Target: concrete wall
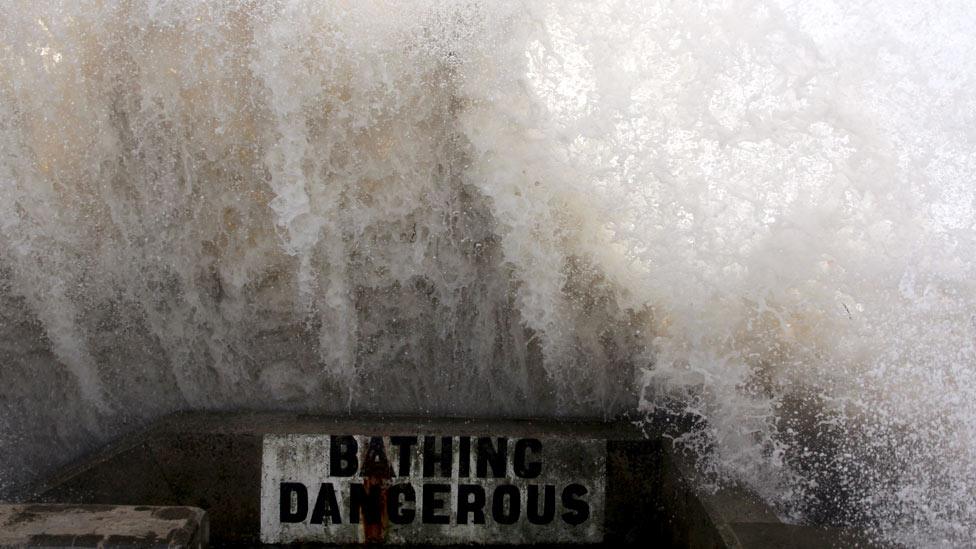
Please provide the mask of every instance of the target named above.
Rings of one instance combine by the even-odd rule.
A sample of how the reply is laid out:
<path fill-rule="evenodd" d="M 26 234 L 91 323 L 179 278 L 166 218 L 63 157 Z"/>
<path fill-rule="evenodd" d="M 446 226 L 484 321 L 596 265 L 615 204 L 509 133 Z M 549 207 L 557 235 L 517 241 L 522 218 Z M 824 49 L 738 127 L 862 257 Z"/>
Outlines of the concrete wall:
<path fill-rule="evenodd" d="M 36 489 L 38 500 L 139 505 L 185 505 L 203 508 L 209 513 L 212 543 L 254 544 L 259 542 L 262 462 L 262 438 L 268 434 L 311 433 L 350 433 L 383 435 L 407 433 L 465 435 L 503 434 L 515 437 L 570 437 L 606 439 L 606 490 L 604 542 L 607 546 L 632 545 L 670 547 L 847 547 L 856 541 L 840 532 L 783 524 L 760 500 L 742 490 L 730 489 L 711 494 L 698 491 L 694 470 L 673 451 L 665 438 L 646 438 L 628 424 L 548 420 L 508 421 L 438 420 L 407 418 L 346 418 L 303 416 L 283 414 L 208 414 L 174 414 L 143 433 L 123 439 L 54 476 Z"/>

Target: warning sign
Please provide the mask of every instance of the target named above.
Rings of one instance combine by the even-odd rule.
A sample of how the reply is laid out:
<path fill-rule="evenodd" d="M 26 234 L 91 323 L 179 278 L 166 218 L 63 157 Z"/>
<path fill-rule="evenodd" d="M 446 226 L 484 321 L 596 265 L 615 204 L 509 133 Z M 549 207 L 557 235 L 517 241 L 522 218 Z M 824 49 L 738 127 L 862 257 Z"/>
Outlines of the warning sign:
<path fill-rule="evenodd" d="M 268 435 L 264 436 L 261 505 L 261 538 L 264 543 L 320 542 L 341 543 L 364 543 L 375 542 L 420 544 L 602 542 L 606 476 L 606 441 L 563 438 L 533 438 L 424 435 L 381 436 L 317 435 Z"/>

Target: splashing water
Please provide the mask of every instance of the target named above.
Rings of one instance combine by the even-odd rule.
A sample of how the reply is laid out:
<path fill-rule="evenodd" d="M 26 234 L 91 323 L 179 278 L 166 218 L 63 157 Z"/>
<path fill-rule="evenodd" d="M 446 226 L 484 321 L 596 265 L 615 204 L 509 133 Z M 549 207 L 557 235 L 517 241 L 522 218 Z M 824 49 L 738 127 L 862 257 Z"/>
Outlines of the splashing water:
<path fill-rule="evenodd" d="M 136 0 L 0 3 L 0 451 L 0 494 L 124 430 L 176 409 L 274 409 L 495 416 L 613 416 L 625 412 L 694 414 L 706 422 L 681 440 L 716 478 L 744 481 L 794 520 L 857 525 L 906 545 L 959 545 L 976 536 L 976 310 L 975 153 L 976 13 L 966 2 L 804 2 L 731 0 L 726 2 L 438 3 L 199 2 Z"/>

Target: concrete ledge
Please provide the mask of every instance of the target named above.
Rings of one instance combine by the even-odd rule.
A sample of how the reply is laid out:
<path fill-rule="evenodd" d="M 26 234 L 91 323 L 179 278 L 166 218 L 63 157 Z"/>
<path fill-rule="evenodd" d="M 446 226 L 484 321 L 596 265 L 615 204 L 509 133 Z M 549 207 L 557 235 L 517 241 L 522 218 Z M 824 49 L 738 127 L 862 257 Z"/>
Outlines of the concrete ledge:
<path fill-rule="evenodd" d="M 883 547 L 859 532 L 851 529 L 827 528 L 783 523 L 771 508 L 756 495 L 738 486 L 727 486 L 713 492 L 697 488 L 704 484 L 688 459 L 669 446 L 662 455 L 663 469 L 672 472 L 663 476 L 658 488 L 661 499 L 669 502 L 668 533 L 670 546 L 678 547 L 745 549 L 759 548 L 768 549 L 870 549 Z"/>
<path fill-rule="evenodd" d="M 164 548 L 202 548 L 207 546 L 208 528 L 206 513 L 201 509 L 189 507 L 166 507 L 56 504 L 22 504 L 18 505 L 0 505 L 0 546 L 5 547 Z"/>
<path fill-rule="evenodd" d="M 70 501 L 138 505 L 186 505 L 207 510 L 213 543 L 255 545 L 260 542 L 260 510 L 263 436 L 270 434 L 341 434 L 394 435 L 408 433 L 463 436 L 504 435 L 519 437 L 566 437 L 607 440 L 606 514 L 604 522 L 605 546 L 717 547 L 774 547 L 783 540 L 791 547 L 865 547 L 842 532 L 783 524 L 760 499 L 744 490 L 728 489 L 714 494 L 699 492 L 694 470 L 672 448 L 666 437 L 645 437 L 629 423 L 615 422 L 536 420 L 484 420 L 371 417 L 325 417 L 276 413 L 183 413 L 165 418 L 143 433 L 123 438 L 94 455 L 67 468 L 42 484 L 36 492 L 38 501 Z"/>

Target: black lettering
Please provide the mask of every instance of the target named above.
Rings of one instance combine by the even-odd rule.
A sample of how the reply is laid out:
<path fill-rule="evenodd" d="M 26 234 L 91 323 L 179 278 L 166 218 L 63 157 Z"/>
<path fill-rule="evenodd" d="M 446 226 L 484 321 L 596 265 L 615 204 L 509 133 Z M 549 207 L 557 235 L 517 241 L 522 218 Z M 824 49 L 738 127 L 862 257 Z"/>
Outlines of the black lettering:
<path fill-rule="evenodd" d="M 332 483 L 322 483 L 311 515 L 310 524 L 323 524 L 327 515 L 330 524 L 341 524 L 341 515 L 334 487 Z"/>
<path fill-rule="evenodd" d="M 509 484 L 498 485 L 493 494 L 492 511 L 493 519 L 500 524 L 510 525 L 518 521 L 520 513 L 520 493 L 517 486 Z M 507 506 L 505 500 L 508 500 Z"/>
<path fill-rule="evenodd" d="M 369 440 L 362 466 L 362 477 L 388 479 L 392 477 L 393 473 L 387 457 L 384 443 L 382 437 L 378 436 L 372 436 Z"/>
<path fill-rule="evenodd" d="M 543 525 L 551 523 L 554 517 L 556 504 L 555 499 L 555 486 L 551 485 L 546 485 L 543 487 L 534 484 L 528 486 L 527 505 L 527 517 L 530 523 L 538 525 Z M 539 512 L 539 496 L 540 488 L 544 488 L 544 496 L 542 510 Z"/>
<path fill-rule="evenodd" d="M 573 483 L 568 485 L 563 491 L 561 497 L 563 507 L 570 511 L 562 514 L 562 518 L 567 524 L 574 525 L 578 525 L 585 521 L 589 518 L 590 510 L 587 502 L 579 498 L 587 494 L 587 490 L 583 485 Z"/>
<path fill-rule="evenodd" d="M 436 484 L 432 483 L 423 485 L 422 519 L 422 523 L 427 524 L 447 524 L 451 521 L 449 515 L 438 515 L 437 511 L 442 510 L 445 504 L 445 500 L 436 497 L 441 494 L 450 494 L 452 488 L 447 484 Z"/>
<path fill-rule="evenodd" d="M 533 454 L 541 454 L 542 448 L 542 443 L 538 439 L 526 438 L 518 440 L 515 444 L 513 462 L 514 473 L 521 478 L 536 478 L 542 473 L 542 465 L 541 461 L 534 461 L 526 464 L 526 452 L 530 449 Z"/>
<path fill-rule="evenodd" d="M 468 524 L 468 515 L 473 513 L 472 524 L 485 524 L 485 515 L 484 508 L 486 500 L 485 492 L 483 486 L 472 484 L 459 484 L 458 489 L 458 497 L 457 524 Z"/>
<path fill-rule="evenodd" d="M 470 476 L 470 437 L 464 436 L 459 437 L 459 478 L 466 478 Z"/>
<path fill-rule="evenodd" d="M 484 437 L 478 438 L 478 450 L 476 468 L 476 474 L 478 478 L 487 478 L 487 466 L 491 464 L 493 478 L 501 478 L 506 477 L 507 439 L 499 437 L 497 448 L 493 446 L 490 438 Z"/>
<path fill-rule="evenodd" d="M 391 445 L 396 445 L 399 449 L 399 457 L 397 475 L 401 477 L 409 476 L 411 469 L 411 446 L 416 445 L 418 441 L 417 437 L 397 436 L 391 437 Z"/>
<path fill-rule="evenodd" d="M 304 521 L 308 512 L 308 494 L 306 486 L 302 483 L 286 482 L 280 483 L 280 504 L 279 521 L 282 523 L 298 523 Z M 296 509 L 292 512 L 292 495 L 297 496 Z"/>
<path fill-rule="evenodd" d="M 403 508 L 400 499 L 402 494 L 404 503 L 411 503 L 415 504 L 416 500 L 415 490 L 411 484 L 404 483 L 402 484 L 396 484 L 390 487 L 387 496 L 388 515 L 391 523 L 400 525 L 412 523 L 416 515 L 415 509 L 411 508 Z"/>
<path fill-rule="evenodd" d="M 450 478 L 451 474 L 453 458 L 452 437 L 441 437 L 441 446 L 439 458 L 435 452 L 436 437 L 430 436 L 424 437 L 423 452 L 423 475 L 425 478 L 435 476 L 434 473 L 435 464 L 439 463 L 441 472 L 440 477 L 445 477 Z"/>
<path fill-rule="evenodd" d="M 362 483 L 350 483 L 350 492 L 349 519 L 350 523 L 360 523 L 360 519 L 367 524 L 380 524 L 382 521 L 382 511 L 380 499 L 381 494 L 381 490 L 378 486 L 368 491 Z"/>
<path fill-rule="evenodd" d="M 349 477 L 354 475 L 359 468 L 358 463 L 358 445 L 354 437 L 348 436 L 334 436 L 330 437 L 330 472 L 331 476 L 340 477 Z"/>

